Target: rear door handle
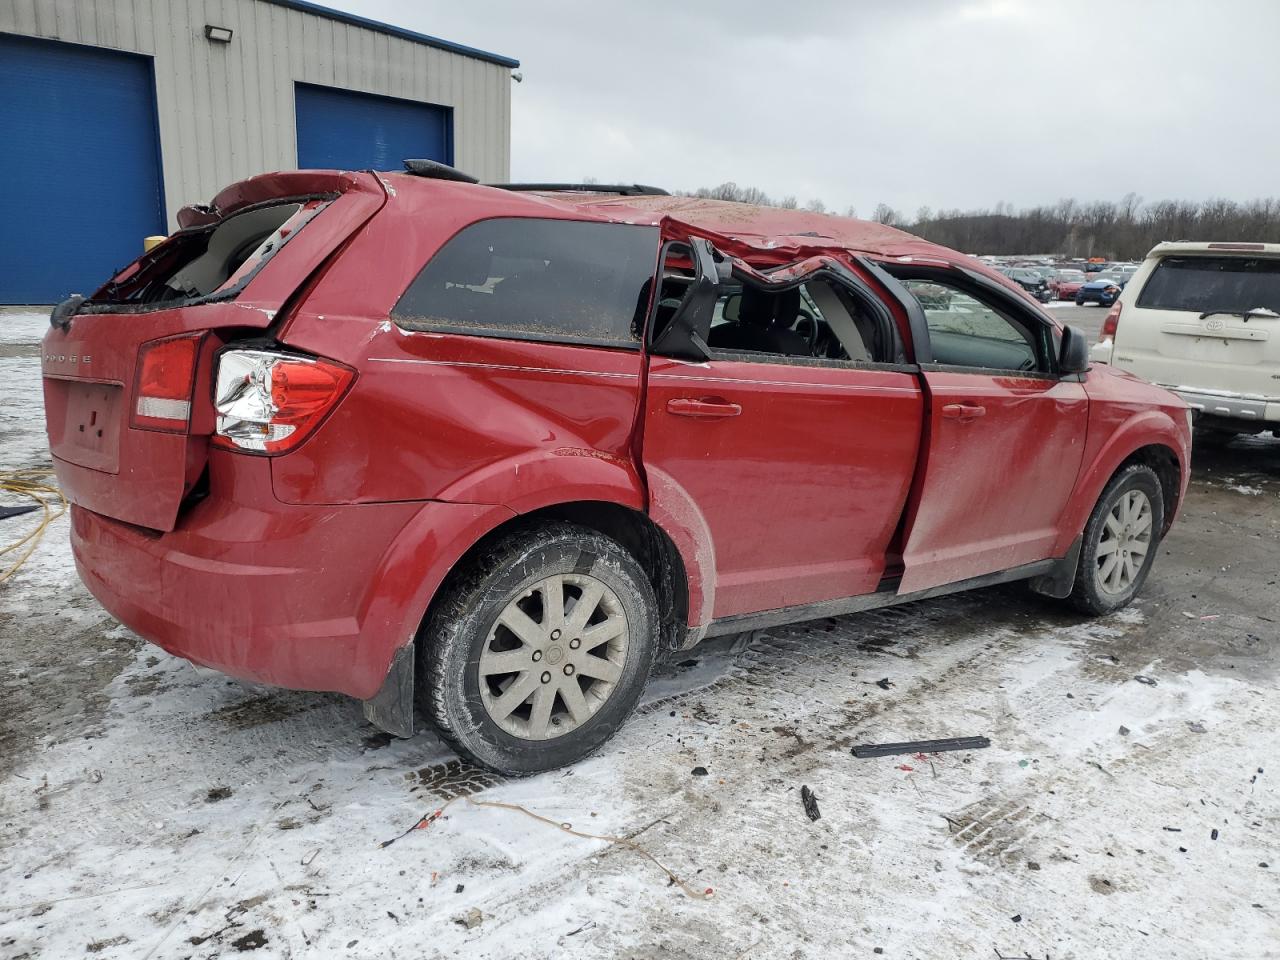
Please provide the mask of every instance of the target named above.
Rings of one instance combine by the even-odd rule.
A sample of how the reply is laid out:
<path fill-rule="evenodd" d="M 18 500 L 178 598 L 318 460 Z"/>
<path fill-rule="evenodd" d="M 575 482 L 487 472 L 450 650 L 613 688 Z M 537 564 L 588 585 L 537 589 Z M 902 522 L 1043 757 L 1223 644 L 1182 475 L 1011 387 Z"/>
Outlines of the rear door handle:
<path fill-rule="evenodd" d="M 742 411 L 742 406 L 719 397 L 709 398 L 674 398 L 667 401 L 666 409 L 671 415 L 700 419 L 726 418 L 739 416 Z"/>
<path fill-rule="evenodd" d="M 975 419 L 985 415 L 987 411 L 984 406 L 974 404 L 955 403 L 944 405 L 941 410 L 942 418 L 947 419 L 965 421 Z"/>

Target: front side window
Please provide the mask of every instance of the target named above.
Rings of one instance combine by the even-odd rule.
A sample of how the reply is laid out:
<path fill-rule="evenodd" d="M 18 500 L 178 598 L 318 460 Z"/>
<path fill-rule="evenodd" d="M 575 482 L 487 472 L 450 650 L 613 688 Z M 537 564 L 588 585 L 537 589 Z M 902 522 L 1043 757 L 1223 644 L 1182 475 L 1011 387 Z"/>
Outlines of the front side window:
<path fill-rule="evenodd" d="M 1033 333 L 998 310 L 961 289 L 939 281 L 906 279 L 901 282 L 919 302 L 925 315 L 935 364 L 1017 371 L 1031 371 L 1037 369 L 1037 348 Z"/>
<path fill-rule="evenodd" d="M 1140 308 L 1207 313 L 1215 312 L 1240 313 L 1258 308 L 1280 312 L 1280 260 L 1244 257 L 1166 257 L 1160 261 L 1144 286 L 1136 304 Z"/>
<path fill-rule="evenodd" d="M 658 228 L 637 225 L 525 218 L 498 218 L 474 223 L 450 239 L 428 262 L 394 307 L 391 315 L 401 327 L 504 337 L 638 348 L 659 246 Z"/>
<path fill-rule="evenodd" d="M 712 348 L 735 353 L 758 353 L 808 358 L 868 362 L 892 362 L 891 345 L 885 345 L 875 317 L 842 286 L 824 279 L 812 279 L 786 291 L 774 292 L 745 284 L 725 288 L 715 311 L 708 342 Z"/>

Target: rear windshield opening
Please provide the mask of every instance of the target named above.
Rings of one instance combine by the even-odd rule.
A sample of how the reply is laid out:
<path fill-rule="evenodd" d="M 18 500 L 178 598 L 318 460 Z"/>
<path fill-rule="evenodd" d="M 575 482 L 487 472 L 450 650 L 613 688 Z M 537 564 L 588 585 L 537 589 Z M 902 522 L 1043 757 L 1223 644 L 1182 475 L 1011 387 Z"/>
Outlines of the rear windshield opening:
<path fill-rule="evenodd" d="M 322 203 L 297 201 L 263 206 L 237 213 L 214 225 L 175 235 L 134 263 L 96 293 L 88 303 L 94 305 L 157 304 L 188 303 L 205 299 L 215 294 L 232 292 L 291 235 L 322 207 Z"/>
<path fill-rule="evenodd" d="M 1243 313 L 1260 307 L 1280 313 L 1280 260 L 1242 257 L 1166 257 L 1160 261 L 1141 292 L 1136 305 L 1143 308 L 1205 313 Z"/>

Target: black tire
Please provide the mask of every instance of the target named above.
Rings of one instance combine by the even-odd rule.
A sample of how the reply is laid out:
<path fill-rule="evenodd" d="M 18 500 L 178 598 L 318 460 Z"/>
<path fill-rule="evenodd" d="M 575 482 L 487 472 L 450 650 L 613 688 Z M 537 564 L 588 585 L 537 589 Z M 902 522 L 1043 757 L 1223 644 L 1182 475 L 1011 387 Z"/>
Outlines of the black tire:
<path fill-rule="evenodd" d="M 657 606 L 652 586 L 640 564 L 617 542 L 595 531 L 569 523 L 555 522 L 530 527 L 500 539 L 452 578 L 433 608 L 420 639 L 419 704 L 443 737 L 460 755 L 481 766 L 509 776 L 529 775 L 574 763 L 600 748 L 631 714 L 651 672 L 658 647 Z M 585 574 L 603 583 L 615 594 L 626 617 L 628 633 L 624 663 L 611 693 L 588 720 L 569 732 L 546 740 L 524 739 L 503 729 L 490 715 L 481 695 L 480 658 L 498 619 L 509 604 L 549 576 Z"/>
<path fill-rule="evenodd" d="M 1145 465 L 1135 464 L 1121 470 L 1110 481 L 1100 497 L 1085 527 L 1079 564 L 1069 601 L 1078 611 L 1095 616 L 1110 613 L 1127 605 L 1144 585 L 1158 549 L 1164 520 L 1163 514 L 1164 502 L 1161 483 L 1155 472 Z M 1151 539 L 1146 553 L 1131 583 L 1121 593 L 1111 593 L 1103 590 L 1097 581 L 1100 562 L 1099 550 L 1108 515 L 1124 495 L 1132 490 L 1140 490 L 1147 496 L 1151 511 Z"/>

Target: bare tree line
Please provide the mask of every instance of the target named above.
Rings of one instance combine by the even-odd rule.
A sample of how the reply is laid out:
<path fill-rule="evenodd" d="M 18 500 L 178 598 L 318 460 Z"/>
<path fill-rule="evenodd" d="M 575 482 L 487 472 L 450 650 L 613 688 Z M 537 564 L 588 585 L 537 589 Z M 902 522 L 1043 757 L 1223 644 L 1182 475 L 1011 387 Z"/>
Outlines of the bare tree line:
<path fill-rule="evenodd" d="M 993 209 L 964 210 L 920 208 L 912 220 L 885 203 L 878 204 L 870 219 L 900 228 L 934 242 L 972 254 L 1058 254 L 1070 257 L 1101 257 L 1111 260 L 1139 260 L 1157 243 L 1167 240 L 1206 240 L 1280 243 L 1280 199 L 1269 198 L 1240 203 L 1219 198 L 1202 202 L 1169 200 L 1146 203 L 1132 192 L 1118 202 L 1104 201 L 1082 203 L 1074 199 L 1020 210 L 1002 202 Z M 794 209 L 801 208 L 794 195 L 776 200 L 760 189 L 727 182 L 715 187 L 698 189 L 688 195 Z M 820 199 L 806 203 L 803 209 L 831 213 Z M 842 215 L 855 218 L 858 212 L 851 206 Z"/>

